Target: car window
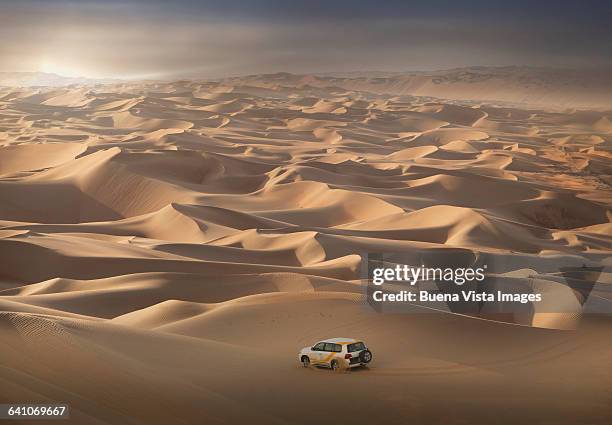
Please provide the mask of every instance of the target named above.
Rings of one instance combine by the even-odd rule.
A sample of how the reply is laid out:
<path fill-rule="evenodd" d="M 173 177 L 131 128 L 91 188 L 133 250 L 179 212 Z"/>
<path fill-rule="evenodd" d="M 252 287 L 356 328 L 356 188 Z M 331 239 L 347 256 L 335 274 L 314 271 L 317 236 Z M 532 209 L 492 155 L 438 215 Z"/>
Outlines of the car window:
<path fill-rule="evenodd" d="M 325 351 L 332 352 L 340 352 L 342 351 L 342 347 L 340 344 L 330 343 L 326 343 L 325 346 Z"/>
<path fill-rule="evenodd" d="M 331 352 L 335 351 L 334 350 L 334 345 L 336 345 L 337 344 L 329 343 L 325 343 L 325 347 L 324 351 Z"/>
<path fill-rule="evenodd" d="M 313 350 L 318 351 L 324 351 L 325 343 L 321 342 L 319 343 L 317 343 L 313 348 Z"/>
<path fill-rule="evenodd" d="M 362 342 L 356 342 L 358 343 L 349 344 L 347 347 L 347 351 L 350 352 L 354 352 L 363 350 L 366 348 L 364 343 Z"/>

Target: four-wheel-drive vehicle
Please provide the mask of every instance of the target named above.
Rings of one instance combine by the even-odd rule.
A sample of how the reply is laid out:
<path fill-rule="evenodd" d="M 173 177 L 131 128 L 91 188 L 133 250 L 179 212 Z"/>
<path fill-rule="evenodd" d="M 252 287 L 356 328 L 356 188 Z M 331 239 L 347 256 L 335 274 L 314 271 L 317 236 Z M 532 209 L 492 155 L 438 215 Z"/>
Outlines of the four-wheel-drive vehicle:
<path fill-rule="evenodd" d="M 367 365 L 372 359 L 372 353 L 366 346 L 364 342 L 350 338 L 333 338 L 318 342 L 311 347 L 304 347 L 298 354 L 298 358 L 305 368 L 311 365 L 328 367 L 333 370 L 337 370 L 341 368 L 350 368 Z"/>

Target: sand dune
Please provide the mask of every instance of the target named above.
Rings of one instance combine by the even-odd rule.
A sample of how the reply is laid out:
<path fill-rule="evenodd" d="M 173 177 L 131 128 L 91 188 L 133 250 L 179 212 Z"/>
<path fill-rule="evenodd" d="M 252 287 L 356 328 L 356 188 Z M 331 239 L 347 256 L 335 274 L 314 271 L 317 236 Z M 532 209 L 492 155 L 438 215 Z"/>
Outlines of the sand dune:
<path fill-rule="evenodd" d="M 562 74 L 548 87 L 537 85 L 531 70 L 502 68 L 382 77 L 298 76 L 288 74 L 242 77 L 218 81 L 138 82 L 92 85 L 76 82 L 66 87 L 0 88 L 0 338 L 0 392 L 22 400 L 70 402 L 77 424 L 314 423 L 322 416 L 346 412 L 345 422 L 362 424 L 383 416 L 386 423 L 444 423 L 540 423 L 542 407 L 550 412 L 548 424 L 609 424 L 610 316 L 583 315 L 580 311 L 610 312 L 612 304 L 612 165 L 610 99 L 593 80 L 578 94 Z M 414 304 L 412 314 L 378 314 L 364 307 L 360 269 L 364 252 L 399 252 L 412 262 L 426 255 L 474 261 L 486 255 L 496 266 L 496 279 L 504 284 L 560 292 L 573 312 L 556 314 L 534 307 L 518 313 L 432 311 Z M 298 349 L 321 338 L 342 335 L 366 339 L 377 359 L 367 370 L 335 375 L 321 370 L 301 370 L 294 357 Z M 603 268 L 590 298 L 584 296 L 587 275 L 563 276 L 562 267 L 579 267 L 587 263 Z M 500 412 L 493 420 L 480 406 L 484 400 Z M 452 417 L 438 407 L 442 396 Z"/>
<path fill-rule="evenodd" d="M 262 76 L 257 75 L 246 77 L 247 84 L 268 88 L 289 87 L 307 87 L 367 92 L 383 95 L 405 95 L 430 97 L 463 101 L 467 100 L 497 102 L 504 102 L 508 104 L 542 106 L 557 108 L 589 108 L 610 110 L 611 100 L 609 93 L 611 82 L 609 73 L 604 70 L 578 70 L 513 66 L 501 67 L 486 67 L 480 66 L 437 71 L 405 73 L 392 73 L 387 76 L 380 76 L 373 73 L 330 74 L 322 76 L 281 73 Z M 228 80 L 233 84 L 238 80 L 244 85 L 245 78 Z"/>

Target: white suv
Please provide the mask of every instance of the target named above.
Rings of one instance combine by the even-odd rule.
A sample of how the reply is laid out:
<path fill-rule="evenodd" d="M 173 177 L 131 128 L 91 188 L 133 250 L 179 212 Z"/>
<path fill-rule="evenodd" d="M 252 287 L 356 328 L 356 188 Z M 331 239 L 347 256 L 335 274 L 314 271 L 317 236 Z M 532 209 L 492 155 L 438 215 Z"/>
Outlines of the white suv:
<path fill-rule="evenodd" d="M 350 368 L 360 366 L 364 366 L 372 360 L 372 354 L 362 341 L 349 338 L 333 338 L 317 342 L 313 347 L 305 347 L 298 353 L 298 358 L 305 368 L 311 365 L 325 366 L 335 370 L 342 368 Z"/>

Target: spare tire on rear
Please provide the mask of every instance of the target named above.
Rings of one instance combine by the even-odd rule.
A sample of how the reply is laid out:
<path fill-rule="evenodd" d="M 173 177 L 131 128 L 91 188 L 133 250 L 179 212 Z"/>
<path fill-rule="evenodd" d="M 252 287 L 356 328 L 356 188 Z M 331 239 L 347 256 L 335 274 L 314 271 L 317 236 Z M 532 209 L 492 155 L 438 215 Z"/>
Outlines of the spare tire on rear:
<path fill-rule="evenodd" d="M 372 359 L 372 353 L 368 350 L 367 349 L 360 352 L 359 357 L 361 363 L 369 363 Z"/>

